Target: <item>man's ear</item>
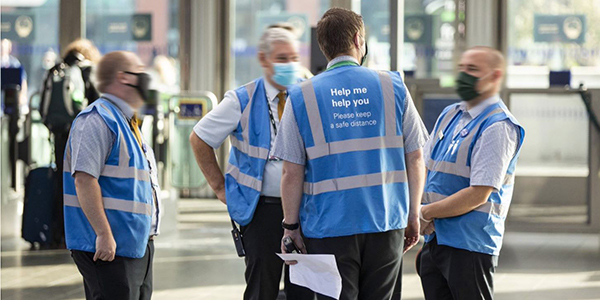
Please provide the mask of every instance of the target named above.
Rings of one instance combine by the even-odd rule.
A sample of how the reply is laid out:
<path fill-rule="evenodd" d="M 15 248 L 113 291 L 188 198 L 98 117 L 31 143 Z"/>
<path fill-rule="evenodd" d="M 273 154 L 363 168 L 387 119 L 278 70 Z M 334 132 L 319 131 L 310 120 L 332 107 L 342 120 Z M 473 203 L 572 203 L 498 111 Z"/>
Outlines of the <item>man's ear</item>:
<path fill-rule="evenodd" d="M 353 40 L 354 44 L 355 47 L 359 49 L 361 48 L 361 43 L 360 34 L 358 31 L 354 36 Z"/>
<path fill-rule="evenodd" d="M 116 81 L 119 83 L 123 84 L 127 84 L 130 82 L 128 82 L 126 74 L 124 72 L 118 71 L 116 75 Z"/>
<path fill-rule="evenodd" d="M 259 52 L 258 54 L 258 58 L 260 65 L 264 68 L 268 68 L 269 66 L 269 65 L 266 58 L 266 54 L 263 52 Z"/>
<path fill-rule="evenodd" d="M 493 74 L 494 78 L 494 81 L 500 81 L 502 79 L 503 75 L 503 71 L 499 69 L 495 69 L 497 70 L 494 70 Z"/>

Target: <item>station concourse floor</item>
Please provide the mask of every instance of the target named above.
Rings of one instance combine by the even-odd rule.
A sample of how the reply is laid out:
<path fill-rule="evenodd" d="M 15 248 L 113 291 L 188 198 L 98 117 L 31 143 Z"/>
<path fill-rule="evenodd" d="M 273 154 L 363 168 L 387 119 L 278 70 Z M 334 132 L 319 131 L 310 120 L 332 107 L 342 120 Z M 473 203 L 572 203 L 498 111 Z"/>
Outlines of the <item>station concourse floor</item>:
<path fill-rule="evenodd" d="M 231 238 L 229 221 L 225 207 L 216 200 L 180 200 L 178 229 L 176 233 L 162 235 L 155 241 L 156 251 L 154 266 L 154 290 L 153 299 L 200 299 L 223 300 L 241 299 L 244 288 L 244 262 L 236 254 Z M 568 299 L 579 300 L 600 299 L 600 234 L 549 234 L 507 232 L 495 279 L 495 300 L 550 299 L 564 300 Z M 28 244 L 19 239 L 2 240 L 1 259 L 1 300 L 42 299 L 47 300 L 84 299 L 82 280 L 67 250 L 29 251 Z M 422 288 L 414 269 L 415 249 L 405 255 L 403 279 L 403 300 L 423 299 Z"/>

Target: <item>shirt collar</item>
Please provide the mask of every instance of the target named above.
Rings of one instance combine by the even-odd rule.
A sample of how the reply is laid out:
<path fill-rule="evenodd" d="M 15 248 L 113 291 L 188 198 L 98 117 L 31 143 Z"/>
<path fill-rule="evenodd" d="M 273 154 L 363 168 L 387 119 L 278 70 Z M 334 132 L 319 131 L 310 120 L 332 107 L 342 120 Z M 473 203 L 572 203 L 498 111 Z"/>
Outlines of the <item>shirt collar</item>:
<path fill-rule="evenodd" d="M 478 116 L 488 107 L 500 101 L 499 95 L 495 95 L 483 101 L 479 104 L 478 105 L 467 110 L 467 105 L 465 101 L 460 102 L 460 109 L 463 111 L 467 112 L 472 118 L 476 118 Z"/>
<path fill-rule="evenodd" d="M 128 103 L 118 97 L 111 94 L 105 93 L 101 96 L 108 99 L 120 109 L 126 117 L 127 119 L 131 119 L 134 115 L 135 111 Z"/>
<path fill-rule="evenodd" d="M 279 100 L 277 96 L 280 92 L 280 91 L 271 84 L 270 84 L 268 80 L 265 79 L 264 82 L 265 90 L 267 98 L 270 101 L 277 101 Z"/>
<path fill-rule="evenodd" d="M 327 68 L 329 68 L 334 65 L 341 62 L 346 61 L 355 62 L 353 63 L 359 64 L 357 60 L 353 57 L 348 55 L 342 55 L 344 56 L 339 56 L 333 59 L 328 63 Z"/>

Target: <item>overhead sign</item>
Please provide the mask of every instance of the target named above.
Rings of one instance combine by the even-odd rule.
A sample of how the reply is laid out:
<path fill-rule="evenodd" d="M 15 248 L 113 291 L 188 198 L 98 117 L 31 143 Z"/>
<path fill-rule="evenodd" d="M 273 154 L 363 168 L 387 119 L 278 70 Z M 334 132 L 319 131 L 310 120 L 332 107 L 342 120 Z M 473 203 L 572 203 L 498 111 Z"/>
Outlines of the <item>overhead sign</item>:
<path fill-rule="evenodd" d="M 548 42 L 571 43 L 583 44 L 585 42 L 586 26 L 586 15 L 535 15 L 534 20 L 534 42 Z"/>
<path fill-rule="evenodd" d="M 404 42 L 430 46 L 432 45 L 432 23 L 433 21 L 431 15 L 411 15 L 409 16 L 405 16 L 404 25 Z"/>
<path fill-rule="evenodd" d="M 119 15 L 107 16 L 103 18 L 103 25 L 104 35 L 106 40 L 117 41 L 152 41 L 152 18 L 151 14 L 135 14 L 133 15 Z"/>
<path fill-rule="evenodd" d="M 302 43 L 308 43 L 310 39 L 310 29 L 308 20 L 308 16 L 305 14 L 279 13 L 275 14 L 262 12 L 258 14 L 257 21 L 258 35 L 260 36 L 265 29 L 272 25 L 279 23 L 287 23 L 291 24 L 294 28 L 297 35 L 299 39 Z"/>
<path fill-rule="evenodd" d="M 28 42 L 32 41 L 35 37 L 35 19 L 34 15 L 28 14 L 20 14 L 6 13 L 2 12 L 1 29 L 1 34 L 2 38 L 5 38 L 15 42 Z"/>

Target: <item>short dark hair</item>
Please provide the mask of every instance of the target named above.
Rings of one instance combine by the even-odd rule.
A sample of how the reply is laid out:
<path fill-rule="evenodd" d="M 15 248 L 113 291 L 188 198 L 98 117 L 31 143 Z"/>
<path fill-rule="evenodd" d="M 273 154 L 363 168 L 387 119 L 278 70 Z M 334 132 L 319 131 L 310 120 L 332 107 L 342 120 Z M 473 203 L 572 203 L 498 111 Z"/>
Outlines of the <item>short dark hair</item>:
<path fill-rule="evenodd" d="M 353 46 L 353 39 L 355 34 L 364 29 L 364 24 L 361 16 L 350 10 L 335 7 L 328 10 L 317 24 L 317 38 L 319 46 L 324 55 L 330 60 L 341 54 L 347 53 Z"/>

